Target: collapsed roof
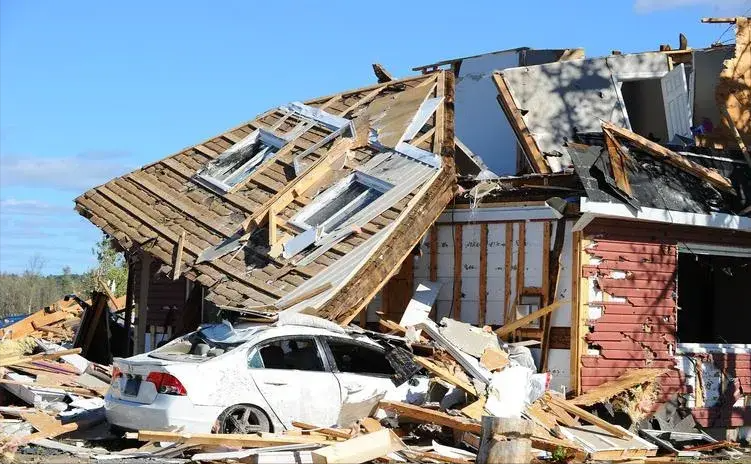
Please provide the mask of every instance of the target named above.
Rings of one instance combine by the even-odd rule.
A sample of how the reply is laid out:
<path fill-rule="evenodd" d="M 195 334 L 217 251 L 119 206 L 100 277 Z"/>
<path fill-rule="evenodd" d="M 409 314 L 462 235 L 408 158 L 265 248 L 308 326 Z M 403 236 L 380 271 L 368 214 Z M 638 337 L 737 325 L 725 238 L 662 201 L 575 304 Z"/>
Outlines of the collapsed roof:
<path fill-rule="evenodd" d="M 350 322 L 396 270 L 454 195 L 456 184 L 453 157 L 453 75 L 437 72 L 274 108 L 248 122 L 208 140 L 90 190 L 76 199 L 76 209 L 130 252 L 145 251 L 164 263 L 163 270 L 202 283 L 207 289 L 207 299 L 221 306 L 240 307 L 263 315 L 285 309 L 315 314 L 341 322 Z"/>

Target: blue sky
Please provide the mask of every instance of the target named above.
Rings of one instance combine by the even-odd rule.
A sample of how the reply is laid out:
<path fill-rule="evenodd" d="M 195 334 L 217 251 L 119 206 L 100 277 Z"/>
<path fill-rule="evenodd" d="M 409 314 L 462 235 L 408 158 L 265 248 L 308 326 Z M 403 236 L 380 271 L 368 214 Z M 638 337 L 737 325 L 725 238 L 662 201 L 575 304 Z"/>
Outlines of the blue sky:
<path fill-rule="evenodd" d="M 45 260 L 44 273 L 58 273 L 65 264 L 80 273 L 94 264 L 91 248 L 101 232 L 73 210 L 73 199 L 87 189 L 195 143 L 251 118 L 269 107 L 374 83 L 370 63 L 379 62 L 397 76 L 409 75 L 411 67 L 445 59 L 516 47 L 551 48 L 584 47 L 588 56 L 609 54 L 611 50 L 632 51 L 655 50 L 661 42 L 677 46 L 678 33 L 685 33 L 692 47 L 708 46 L 720 36 L 727 26 L 700 24 L 699 17 L 741 14 L 751 8 L 751 0 L 648 0 L 484 2 L 333 1 L 329 2 L 175 1 L 131 1 L 125 2 L 0 0 L 0 272 L 22 272 L 36 253 Z M 732 30 L 722 40 L 733 39 Z"/>

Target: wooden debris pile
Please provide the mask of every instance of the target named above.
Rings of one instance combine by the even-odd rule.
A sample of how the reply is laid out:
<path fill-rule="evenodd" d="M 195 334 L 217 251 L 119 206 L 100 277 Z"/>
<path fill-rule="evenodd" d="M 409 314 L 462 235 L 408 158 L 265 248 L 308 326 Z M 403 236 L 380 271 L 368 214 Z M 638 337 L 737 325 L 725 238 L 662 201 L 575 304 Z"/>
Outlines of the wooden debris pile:
<path fill-rule="evenodd" d="M 83 349 L 79 347 L 72 348 L 76 341 L 89 339 L 89 334 L 79 326 L 91 307 L 87 302 L 73 298 L 60 301 L 34 313 L 0 331 L 0 422 L 0 451 L 10 453 L 20 446 L 31 445 L 56 448 L 69 446 L 49 439 L 76 431 L 81 431 L 104 421 L 104 397 L 111 381 L 111 367 L 91 362 L 81 355 Z M 107 299 L 103 294 L 97 294 L 94 298 Z"/>
<path fill-rule="evenodd" d="M 398 401 L 382 399 L 370 414 L 348 427 L 332 427 L 327 424 L 312 424 L 292 421 L 294 428 L 276 433 L 239 434 L 206 434 L 150 431 L 144 430 L 128 436 L 151 445 L 162 442 L 177 444 L 184 451 L 190 450 L 194 461 L 353 463 L 389 461 L 447 463 L 530 462 L 534 459 L 605 460 L 642 459 L 656 455 L 658 447 L 621 427 L 608 423 L 558 394 L 547 390 L 548 374 L 535 374 L 529 351 L 520 345 L 506 344 L 491 331 L 444 318 L 439 325 L 425 319 L 405 327 L 392 321 L 383 321 L 382 326 L 406 336 L 404 340 L 411 349 L 410 358 L 420 369 L 416 377 L 428 376 L 428 387 L 423 398 Z M 400 362 L 410 363 L 400 356 Z"/>
<path fill-rule="evenodd" d="M 3 341 L 12 340 L 20 340 L 26 337 L 47 340 L 55 343 L 72 342 L 76 331 L 79 325 L 83 308 L 76 300 L 72 299 L 62 299 L 45 308 L 41 309 L 22 319 L 0 330 L 0 337 Z"/>

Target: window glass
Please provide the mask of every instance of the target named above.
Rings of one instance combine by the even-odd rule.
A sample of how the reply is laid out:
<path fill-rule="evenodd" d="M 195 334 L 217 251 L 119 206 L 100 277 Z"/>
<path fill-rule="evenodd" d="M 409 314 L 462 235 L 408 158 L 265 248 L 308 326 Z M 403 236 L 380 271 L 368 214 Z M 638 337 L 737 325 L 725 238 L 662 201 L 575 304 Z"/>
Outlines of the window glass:
<path fill-rule="evenodd" d="M 260 351 L 256 350 L 254 350 L 252 356 L 249 358 L 248 363 L 248 367 L 253 368 L 263 368 L 264 366 L 261 356 Z"/>
<path fill-rule="evenodd" d="M 198 172 L 198 177 L 203 179 L 217 187 L 228 190 L 245 180 L 261 163 L 272 156 L 284 144 L 283 140 L 269 133 L 257 131 L 240 141 L 224 152 Z"/>
<path fill-rule="evenodd" d="M 331 339 L 326 341 L 332 352 L 337 369 L 341 372 L 364 374 L 393 375 L 394 370 L 386 358 L 383 350 L 362 344 L 353 343 L 345 340 L 335 340 Z"/>
<path fill-rule="evenodd" d="M 277 340 L 262 346 L 257 352 L 260 357 L 260 363 L 254 356 L 249 359 L 249 367 L 263 367 L 271 369 L 287 369 L 313 371 L 323 371 L 324 367 L 319 350 L 313 338 L 296 338 L 295 339 Z"/>
<path fill-rule="evenodd" d="M 346 188 L 335 197 L 323 205 L 304 221 L 309 225 L 315 227 L 323 225 L 324 231 L 328 232 L 335 229 L 364 208 L 381 196 L 382 192 L 357 180 L 353 180 Z"/>

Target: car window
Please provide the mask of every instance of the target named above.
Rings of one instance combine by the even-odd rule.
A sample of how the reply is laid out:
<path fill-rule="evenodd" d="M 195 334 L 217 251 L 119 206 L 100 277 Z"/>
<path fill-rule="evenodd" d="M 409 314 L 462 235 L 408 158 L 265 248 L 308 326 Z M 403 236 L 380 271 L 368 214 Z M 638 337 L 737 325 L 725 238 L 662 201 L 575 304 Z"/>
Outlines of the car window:
<path fill-rule="evenodd" d="M 292 338 L 294 339 L 275 340 L 263 345 L 258 349 L 254 351 L 248 361 L 249 368 L 287 369 L 313 371 L 324 371 L 324 366 L 317 346 L 313 338 Z"/>
<path fill-rule="evenodd" d="M 393 375 L 394 370 L 386 358 L 383 350 L 363 344 L 355 343 L 344 340 L 328 339 L 327 342 L 331 350 L 337 368 L 340 372 L 364 374 Z"/>

